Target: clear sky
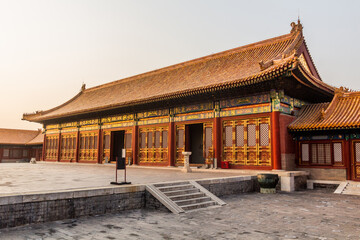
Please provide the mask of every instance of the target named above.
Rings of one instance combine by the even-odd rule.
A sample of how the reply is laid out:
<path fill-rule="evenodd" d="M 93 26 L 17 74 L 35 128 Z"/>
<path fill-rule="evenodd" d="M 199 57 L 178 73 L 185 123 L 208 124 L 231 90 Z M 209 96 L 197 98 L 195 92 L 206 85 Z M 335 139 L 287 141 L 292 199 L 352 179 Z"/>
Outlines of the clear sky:
<path fill-rule="evenodd" d="M 303 25 L 305 38 L 311 54 L 323 81 L 334 86 L 345 86 L 355 90 L 360 90 L 360 73 L 358 63 L 360 51 L 360 1 L 304 1 L 284 1 L 176 0 L 0 0 L 0 107 L 1 113 L 0 128 L 13 128 L 36 129 L 41 125 L 20 120 L 23 113 L 52 108 L 66 101 L 78 93 L 83 82 L 89 87 L 98 85 L 199 57 L 288 33 L 291 21 L 296 21 L 299 13 Z"/>

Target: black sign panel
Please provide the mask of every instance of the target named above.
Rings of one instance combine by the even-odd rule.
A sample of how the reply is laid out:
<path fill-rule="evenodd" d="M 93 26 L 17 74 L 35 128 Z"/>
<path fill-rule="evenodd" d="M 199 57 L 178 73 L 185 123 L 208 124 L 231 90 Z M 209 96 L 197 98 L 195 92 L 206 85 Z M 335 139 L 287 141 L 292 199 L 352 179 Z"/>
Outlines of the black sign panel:
<path fill-rule="evenodd" d="M 125 169 L 125 158 L 117 158 L 117 169 Z"/>

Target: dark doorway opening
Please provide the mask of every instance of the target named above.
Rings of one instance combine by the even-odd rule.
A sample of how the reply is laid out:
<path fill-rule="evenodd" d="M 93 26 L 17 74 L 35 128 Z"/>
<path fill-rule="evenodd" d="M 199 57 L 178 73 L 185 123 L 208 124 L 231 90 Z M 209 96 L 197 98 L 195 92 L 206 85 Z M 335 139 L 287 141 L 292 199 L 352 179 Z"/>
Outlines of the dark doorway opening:
<path fill-rule="evenodd" d="M 205 164 L 205 160 L 203 156 L 203 124 L 193 124 L 189 125 L 189 139 L 188 137 L 189 143 L 189 149 L 192 153 L 190 157 L 190 163 L 193 164 Z"/>
<path fill-rule="evenodd" d="M 122 158 L 122 149 L 124 149 L 124 143 L 125 131 L 123 130 L 121 131 L 113 131 L 112 134 L 112 143 L 111 150 L 112 154 L 111 157 L 111 161 L 116 161 L 117 156 L 119 159 Z"/>

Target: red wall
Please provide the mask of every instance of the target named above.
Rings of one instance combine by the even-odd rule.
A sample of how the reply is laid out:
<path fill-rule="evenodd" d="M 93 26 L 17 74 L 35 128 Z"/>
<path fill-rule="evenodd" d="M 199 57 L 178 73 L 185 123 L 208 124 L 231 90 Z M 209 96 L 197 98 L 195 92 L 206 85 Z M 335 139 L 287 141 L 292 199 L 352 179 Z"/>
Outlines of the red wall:
<path fill-rule="evenodd" d="M 291 153 L 295 154 L 295 142 L 292 137 L 289 133 L 287 129 L 287 126 L 292 122 L 295 120 L 295 116 L 291 116 L 282 114 L 280 114 L 279 120 L 280 130 L 281 154 L 287 154 Z"/>

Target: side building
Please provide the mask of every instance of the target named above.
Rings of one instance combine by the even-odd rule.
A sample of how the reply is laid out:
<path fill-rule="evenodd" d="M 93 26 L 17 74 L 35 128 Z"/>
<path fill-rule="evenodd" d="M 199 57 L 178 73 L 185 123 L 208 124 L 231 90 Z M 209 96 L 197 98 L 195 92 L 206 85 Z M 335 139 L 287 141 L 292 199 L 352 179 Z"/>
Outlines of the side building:
<path fill-rule="evenodd" d="M 295 144 L 287 129 L 288 125 L 295 119 L 295 115 L 304 104 L 331 101 L 334 94 L 334 88 L 322 82 L 310 55 L 304 39 L 300 22 L 291 24 L 292 28 L 288 34 L 182 63 L 87 89 L 83 86 L 80 92 L 66 103 L 52 109 L 23 115 L 24 120 L 42 123 L 45 129 L 43 159 L 49 161 L 95 163 L 103 163 L 121 157 L 122 149 L 126 149 L 126 161 L 145 166 L 182 166 L 184 162 L 183 151 L 192 151 L 190 162 L 194 167 L 213 163 L 223 167 L 250 169 L 293 169 L 295 165 Z"/>
<path fill-rule="evenodd" d="M 297 119 L 287 127 L 296 141 L 296 159 L 297 169 L 310 172 L 310 178 L 316 179 L 339 180 L 360 180 L 360 92 L 350 92 L 342 88 L 336 90 L 335 95 L 331 102 L 312 104 L 303 106 Z"/>
<path fill-rule="evenodd" d="M 41 130 L 35 131 L 30 130 L 10 129 L 0 129 L 0 163 L 26 161 L 28 161 L 32 158 L 36 158 L 36 160 L 41 160 L 42 156 L 43 135 Z"/>

